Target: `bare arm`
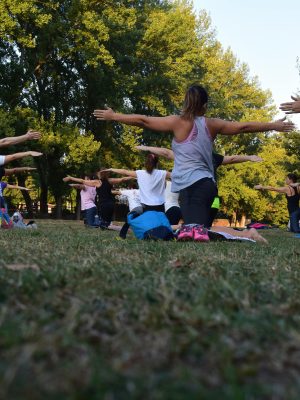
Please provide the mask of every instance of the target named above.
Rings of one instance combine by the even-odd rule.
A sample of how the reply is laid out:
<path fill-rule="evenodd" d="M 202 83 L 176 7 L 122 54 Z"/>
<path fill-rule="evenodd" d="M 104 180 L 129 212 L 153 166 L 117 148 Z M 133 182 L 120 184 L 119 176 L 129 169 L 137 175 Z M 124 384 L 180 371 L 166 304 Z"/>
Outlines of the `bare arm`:
<path fill-rule="evenodd" d="M 132 176 L 125 176 L 127 177 L 119 178 L 108 178 L 109 183 L 112 185 L 119 184 L 123 182 L 130 181 L 128 180 L 136 179 Z"/>
<path fill-rule="evenodd" d="M 92 187 L 99 187 L 102 185 L 102 181 L 100 180 L 85 180 L 81 178 L 71 177 L 73 176 L 68 176 L 62 179 L 64 180 L 62 181 L 67 182 L 73 182 Z"/>
<path fill-rule="evenodd" d="M 110 108 L 106 108 L 108 109 L 94 110 L 93 114 L 97 120 L 107 120 L 114 121 L 129 125 L 137 126 L 154 130 L 158 131 L 169 132 L 174 131 L 176 127 L 176 123 L 179 118 L 178 116 L 154 117 L 144 115 L 136 114 L 126 114 L 116 113 Z"/>
<path fill-rule="evenodd" d="M 41 133 L 36 131 L 29 130 L 25 135 L 18 136 L 14 137 L 10 137 L 4 138 L 0 140 L 0 147 L 4 147 L 17 144 L 24 142 L 28 140 L 39 140 L 41 136 Z"/>
<path fill-rule="evenodd" d="M 148 151 L 156 155 L 164 157 L 171 160 L 174 160 L 174 154 L 172 150 L 166 148 L 162 148 L 149 146 L 136 146 L 135 148 L 138 150 L 144 151 Z"/>
<path fill-rule="evenodd" d="M 136 171 L 128 170 L 124 169 L 110 168 L 104 171 L 114 172 L 122 175 L 125 175 L 136 178 L 137 176 Z M 111 179 L 113 178 L 108 178 Z"/>
<path fill-rule="evenodd" d="M 30 167 L 15 167 L 17 168 L 7 169 L 5 167 L 5 176 L 9 176 L 17 173 L 28 172 L 36 170 L 36 168 Z"/>
<path fill-rule="evenodd" d="M 36 157 L 38 157 L 44 154 L 39 152 L 33 151 L 27 151 L 25 152 L 20 152 L 8 155 L 5 156 L 5 164 L 6 164 L 15 160 L 23 158 L 29 156 Z"/>
<path fill-rule="evenodd" d="M 295 125 L 291 122 L 284 122 L 285 118 L 279 120 L 274 122 L 235 122 L 225 121 L 220 119 L 214 118 L 207 118 L 206 120 L 207 126 L 213 138 L 215 138 L 217 134 L 228 135 L 233 135 L 247 133 L 253 133 L 270 131 L 287 132 L 291 131 L 295 129 Z"/>
<path fill-rule="evenodd" d="M 231 164 L 247 162 L 247 161 L 254 162 L 261 162 L 264 160 L 260 157 L 255 155 L 234 155 L 232 156 L 225 156 L 221 165 Z"/>
<path fill-rule="evenodd" d="M 257 190 L 261 190 L 274 191 L 283 194 L 290 194 L 289 188 L 287 186 L 285 187 L 277 187 L 269 186 L 257 185 L 253 188 Z"/>
<path fill-rule="evenodd" d="M 28 191 L 30 191 L 33 189 L 29 189 L 21 186 L 15 185 L 7 184 L 6 188 L 9 189 L 16 189 Z"/>

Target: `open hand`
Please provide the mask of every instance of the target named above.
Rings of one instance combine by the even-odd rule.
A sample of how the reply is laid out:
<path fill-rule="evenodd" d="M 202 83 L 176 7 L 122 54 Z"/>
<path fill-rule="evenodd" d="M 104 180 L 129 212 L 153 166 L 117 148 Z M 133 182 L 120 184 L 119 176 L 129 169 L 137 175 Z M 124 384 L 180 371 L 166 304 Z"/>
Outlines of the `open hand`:
<path fill-rule="evenodd" d="M 29 130 L 26 134 L 28 140 L 39 140 L 41 137 L 41 133 L 37 131 Z"/>
<path fill-rule="evenodd" d="M 96 118 L 98 120 L 113 120 L 114 112 L 111 108 L 107 107 L 105 108 L 107 109 L 98 109 L 94 110 L 93 114 Z"/>
<path fill-rule="evenodd" d="M 137 145 L 139 146 L 135 146 L 135 149 L 141 151 L 148 151 L 148 147 L 143 145 Z"/>
<path fill-rule="evenodd" d="M 254 188 L 254 189 L 258 190 L 262 190 L 262 186 L 263 187 L 260 183 L 259 185 L 255 185 Z"/>
<path fill-rule="evenodd" d="M 294 123 L 290 121 L 285 122 L 286 118 L 287 117 L 283 117 L 283 118 L 278 120 L 274 122 L 274 130 L 278 131 L 279 132 L 289 132 L 295 130 L 296 128 Z"/>
<path fill-rule="evenodd" d="M 286 113 L 287 114 L 300 113 L 300 96 L 291 96 L 292 100 L 295 100 L 292 102 L 288 102 L 280 104 L 280 109 Z"/>
<path fill-rule="evenodd" d="M 24 171 L 34 171 L 38 169 L 34 167 L 33 167 L 23 167 L 24 169 Z"/>
<path fill-rule="evenodd" d="M 43 155 L 43 153 L 35 151 L 29 151 L 29 155 L 33 157 L 38 157 Z"/>

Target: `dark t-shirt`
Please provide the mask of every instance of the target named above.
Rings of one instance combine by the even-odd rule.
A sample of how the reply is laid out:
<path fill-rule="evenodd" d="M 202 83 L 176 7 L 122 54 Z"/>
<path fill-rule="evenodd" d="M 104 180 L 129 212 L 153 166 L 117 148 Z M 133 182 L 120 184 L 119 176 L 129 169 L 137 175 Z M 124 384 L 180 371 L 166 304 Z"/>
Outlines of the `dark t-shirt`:
<path fill-rule="evenodd" d="M 96 189 L 97 193 L 98 203 L 99 205 L 107 203 L 110 203 L 115 201 L 114 197 L 111 191 L 112 190 L 112 186 L 107 179 L 103 179 L 102 181 L 102 185 L 100 187 Z"/>
<path fill-rule="evenodd" d="M 224 159 L 224 156 L 220 154 L 213 152 L 212 155 L 213 166 L 214 172 L 214 177 L 217 182 L 217 169 L 222 163 Z"/>
<path fill-rule="evenodd" d="M 292 194 L 294 191 L 294 195 L 290 196 L 288 196 L 286 195 L 287 202 L 287 206 L 289 213 L 290 214 L 291 214 L 299 209 L 299 204 L 300 196 L 297 189 L 290 186 Z"/>

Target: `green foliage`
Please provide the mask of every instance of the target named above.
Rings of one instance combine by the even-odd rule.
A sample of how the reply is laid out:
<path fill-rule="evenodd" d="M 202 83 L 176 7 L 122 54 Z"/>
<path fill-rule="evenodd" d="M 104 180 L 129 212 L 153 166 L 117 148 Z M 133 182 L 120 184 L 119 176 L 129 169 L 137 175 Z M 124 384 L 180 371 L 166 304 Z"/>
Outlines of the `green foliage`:
<path fill-rule="evenodd" d="M 277 224 L 286 225 L 288 219 L 288 215 L 285 196 L 274 192 L 266 191 L 261 192 L 253 189 L 254 185 L 260 184 L 281 187 L 285 185 L 285 178 L 288 172 L 285 166 L 288 159 L 291 163 L 297 157 L 289 158 L 284 148 L 280 143 L 279 137 L 272 137 L 264 145 L 258 155 L 262 157 L 265 162 L 259 163 L 246 163 L 229 166 L 220 167 L 219 192 L 223 200 L 223 210 L 230 215 L 236 215 L 239 219 L 243 214 L 255 220 L 265 220 Z"/>

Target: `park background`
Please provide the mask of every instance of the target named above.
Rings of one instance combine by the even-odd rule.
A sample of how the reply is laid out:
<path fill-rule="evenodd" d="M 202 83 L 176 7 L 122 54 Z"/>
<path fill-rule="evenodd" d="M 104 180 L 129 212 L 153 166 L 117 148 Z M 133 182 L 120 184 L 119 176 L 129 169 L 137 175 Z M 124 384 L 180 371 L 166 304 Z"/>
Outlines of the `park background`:
<path fill-rule="evenodd" d="M 7 193 L 10 207 L 15 208 L 21 203 L 25 204 L 29 217 L 38 210 L 42 217 L 48 216 L 49 204 L 53 206 L 52 216 L 60 218 L 79 209 L 79 194 L 63 182 L 62 178 L 68 174 L 77 176 L 106 167 L 141 168 L 144 156 L 134 150 L 135 145 L 141 144 L 170 147 L 171 136 L 112 123 L 96 122 L 92 115 L 93 110 L 108 105 L 119 112 L 164 115 L 180 112 L 185 88 L 193 82 L 199 82 L 207 88 L 210 98 L 208 115 L 230 120 L 245 121 L 269 121 L 278 117 L 278 97 L 275 104 L 270 89 L 262 87 L 259 76 L 240 57 L 238 45 L 231 50 L 229 38 L 224 37 L 224 46 L 218 37 L 218 27 L 210 17 L 224 15 L 223 24 L 228 22 L 234 37 L 249 35 L 246 13 L 238 36 L 235 30 L 233 7 L 238 8 L 237 2 L 233 2 L 225 11 L 220 2 L 158 1 L 47 1 L 26 0 L 21 2 L 7 0 L 0 3 L 0 137 L 23 134 L 30 128 L 40 130 L 43 134 L 42 141 L 4 150 L 10 153 L 31 148 L 43 152 L 44 156 L 26 164 L 37 167 L 37 174 L 10 178 L 10 182 L 35 189 L 29 193 Z M 259 193 L 252 188 L 257 183 L 282 186 L 286 173 L 300 171 L 299 157 L 300 145 L 297 131 L 287 134 L 270 132 L 254 135 L 245 134 L 238 137 L 219 137 L 215 144 L 216 150 L 224 155 L 243 154 L 259 154 L 265 163 L 236 165 L 219 169 L 219 190 L 222 200 L 222 213 L 234 222 L 239 221 L 243 224 L 246 218 L 277 224 L 284 224 L 288 218 L 284 196 L 271 193 Z M 263 9 L 256 19 L 254 27 L 263 26 L 257 22 L 265 15 L 265 33 L 268 34 L 268 21 L 272 21 L 272 11 Z M 292 62 L 290 58 L 286 70 L 282 70 L 281 86 L 292 68 L 299 74 L 296 57 Z M 254 28 L 251 40 L 264 42 L 264 37 L 255 34 Z M 161 166 L 171 169 L 173 165 L 161 159 Z M 260 49 L 256 58 L 262 63 L 263 53 Z M 268 36 L 272 54 L 275 50 L 272 39 Z M 245 46 L 249 48 L 252 42 L 246 41 Z M 212 8 L 211 14 L 204 8 Z M 219 19 L 223 37 L 224 30 Z M 284 61 L 284 50 L 280 60 Z M 297 91 L 297 81 L 293 92 Z"/>
<path fill-rule="evenodd" d="M 127 240 L 120 240 L 116 232 L 97 229 L 85 229 L 82 222 L 46 218 L 37 220 L 38 229 L 0 230 L 0 400 L 200 400 L 298 400 L 300 396 L 300 305 L 299 238 L 283 229 L 264 230 L 262 234 L 270 244 L 211 241 L 207 243 L 139 241 L 129 234 Z M 297 82 L 288 84 L 288 91 L 272 101 L 271 88 L 249 58 L 245 59 L 233 39 L 225 42 L 223 24 L 236 33 L 234 23 L 238 21 L 240 36 L 246 38 L 253 26 L 264 16 L 266 35 L 260 37 L 265 44 L 279 7 L 282 11 L 281 30 L 293 21 L 284 11 L 283 6 L 298 19 L 297 2 L 260 1 L 245 2 L 214 0 L 193 3 L 150 0 L 70 0 L 66 1 L 0 0 L 0 136 L 24 134 L 29 127 L 43 131 L 42 140 L 8 148 L 9 153 L 26 149 L 43 151 L 45 155 L 37 161 L 37 173 L 29 177 L 19 175 L 17 182 L 35 188 L 25 200 L 15 192 L 10 204 L 26 201 L 28 210 L 40 199 L 41 213 L 47 217 L 47 203 L 56 204 L 56 216 L 66 215 L 66 205 L 76 200 L 76 193 L 62 183 L 62 177 L 69 172 L 75 175 L 104 166 L 140 167 L 144 157 L 133 151 L 135 143 L 170 145 L 170 136 L 109 123 L 97 123 L 92 116 L 93 109 L 107 104 L 119 111 L 162 115 L 179 111 L 185 87 L 196 80 L 202 82 L 210 92 L 210 115 L 239 120 L 269 120 L 277 117 L 278 102 L 287 101 L 291 91 L 297 91 Z M 243 214 L 259 219 L 266 218 L 277 224 L 287 220 L 284 196 L 258 193 L 251 188 L 257 183 L 282 184 L 286 171 L 299 170 L 299 131 L 288 134 L 273 133 L 218 139 L 216 149 L 224 154 L 262 154 L 265 163 L 220 168 L 219 184 L 225 212 L 240 219 Z M 287 58 L 279 81 L 292 78 L 291 69 L 299 76 L 295 59 Z M 266 66 L 272 52 L 265 47 Z M 296 42 L 298 29 L 295 23 L 292 30 Z M 245 6 L 246 14 L 233 14 L 242 10 L 240 3 Z M 285 58 L 279 46 L 280 61 Z M 259 47 L 259 38 L 252 36 Z M 211 18 L 203 8 L 211 11 Z M 253 3 L 256 13 L 250 7 Z"/>

